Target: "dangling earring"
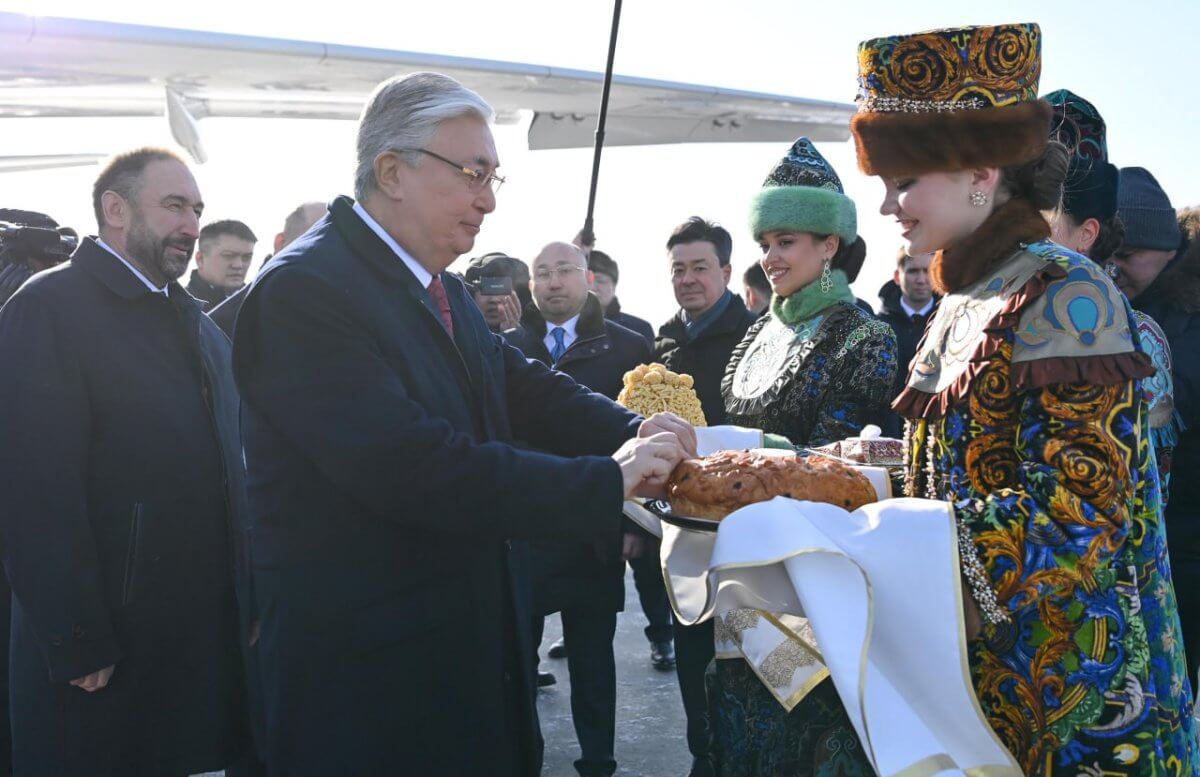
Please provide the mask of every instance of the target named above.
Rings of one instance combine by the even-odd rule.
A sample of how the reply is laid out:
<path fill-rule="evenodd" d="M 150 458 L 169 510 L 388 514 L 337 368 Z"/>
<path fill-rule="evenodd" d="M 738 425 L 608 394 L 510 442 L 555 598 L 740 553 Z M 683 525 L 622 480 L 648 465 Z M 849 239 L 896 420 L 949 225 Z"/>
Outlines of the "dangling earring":
<path fill-rule="evenodd" d="M 820 279 L 820 288 L 822 293 L 827 295 L 831 292 L 833 284 L 831 274 L 830 263 L 831 259 L 826 257 Z"/>
<path fill-rule="evenodd" d="M 972 192 L 969 196 L 970 203 L 974 206 L 980 207 L 986 205 L 988 202 L 988 196 L 985 192 L 976 190 Z"/>

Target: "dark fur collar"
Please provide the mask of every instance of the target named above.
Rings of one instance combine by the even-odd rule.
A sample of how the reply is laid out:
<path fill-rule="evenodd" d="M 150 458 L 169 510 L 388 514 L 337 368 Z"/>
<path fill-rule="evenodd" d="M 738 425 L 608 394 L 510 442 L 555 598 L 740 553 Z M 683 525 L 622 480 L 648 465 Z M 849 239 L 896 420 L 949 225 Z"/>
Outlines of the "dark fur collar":
<path fill-rule="evenodd" d="M 1013 199 L 997 208 L 977 230 L 955 246 L 938 251 L 930 267 L 932 283 L 936 293 L 943 295 L 955 292 L 973 283 L 1012 254 L 1020 245 L 1035 242 L 1049 236 L 1050 228 L 1043 216 L 1025 199 Z"/>

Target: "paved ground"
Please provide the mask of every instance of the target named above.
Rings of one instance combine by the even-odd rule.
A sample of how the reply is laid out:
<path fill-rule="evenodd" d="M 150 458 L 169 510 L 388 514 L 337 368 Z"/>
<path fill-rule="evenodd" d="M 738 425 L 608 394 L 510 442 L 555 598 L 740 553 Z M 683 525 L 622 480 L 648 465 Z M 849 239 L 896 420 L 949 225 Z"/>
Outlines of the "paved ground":
<path fill-rule="evenodd" d="M 642 630 L 647 625 L 638 602 L 631 573 L 626 576 L 626 610 L 619 615 L 615 642 L 617 673 L 617 719 L 615 757 L 618 763 L 617 777 L 684 777 L 691 763 L 685 741 L 685 719 L 674 672 L 654 671 L 649 662 L 649 647 Z M 546 619 L 544 641 L 540 652 L 543 670 L 553 671 L 559 683 L 539 692 L 539 713 L 546 746 L 543 777 L 575 777 L 573 761 L 580 756 L 569 708 L 570 684 L 565 660 L 546 659 L 546 650 L 561 634 L 561 625 L 556 615 Z M 224 772 L 207 774 L 201 777 L 221 777 Z"/>
<path fill-rule="evenodd" d="M 615 755 L 619 777 L 684 777 L 692 762 L 685 742 L 685 719 L 675 673 L 657 671 L 649 664 L 649 645 L 642 631 L 647 623 L 638 602 L 632 576 L 626 576 L 626 610 L 619 615 L 615 644 L 617 675 L 617 710 Z M 556 674 L 558 683 L 539 692 L 539 715 L 546 744 L 543 776 L 548 777 L 573 777 L 576 773 L 572 764 L 579 756 L 569 705 L 569 679 L 565 660 L 546 659 L 546 650 L 562 633 L 557 615 L 547 619 L 542 650 L 542 669 Z"/>

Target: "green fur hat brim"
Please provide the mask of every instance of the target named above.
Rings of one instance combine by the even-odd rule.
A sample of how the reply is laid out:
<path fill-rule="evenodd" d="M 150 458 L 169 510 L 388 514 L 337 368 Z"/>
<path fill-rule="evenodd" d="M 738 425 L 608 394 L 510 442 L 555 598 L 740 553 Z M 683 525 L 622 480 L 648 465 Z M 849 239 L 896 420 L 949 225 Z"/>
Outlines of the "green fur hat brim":
<path fill-rule="evenodd" d="M 751 206 L 750 223 L 752 234 L 756 239 L 767 232 L 788 231 L 838 235 L 844 243 L 853 242 L 857 235 L 857 221 L 855 203 L 843 194 L 832 190 L 806 186 L 765 187 L 754 196 Z"/>

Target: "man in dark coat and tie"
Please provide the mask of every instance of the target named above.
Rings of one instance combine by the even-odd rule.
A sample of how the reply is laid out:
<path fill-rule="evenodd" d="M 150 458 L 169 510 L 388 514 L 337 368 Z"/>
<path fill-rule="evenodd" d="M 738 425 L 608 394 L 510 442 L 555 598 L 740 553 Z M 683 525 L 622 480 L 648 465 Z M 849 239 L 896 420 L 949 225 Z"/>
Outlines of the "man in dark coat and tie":
<path fill-rule="evenodd" d="M 34 276 L 0 310 L 0 471 L 3 482 L 0 515 L 5 568 L 13 589 L 11 691 L 15 773 L 19 775 L 186 775 L 223 769 L 250 751 L 241 659 L 250 628 L 236 606 L 247 594 L 244 479 L 229 342 L 178 283 L 196 242 L 202 199 L 187 165 L 167 150 L 142 149 L 116 157 L 97 178 L 93 196 L 100 237 L 84 239 L 68 263 Z"/>
<path fill-rule="evenodd" d="M 269 263 L 255 280 L 237 320 L 233 369 L 243 400 L 243 436 L 248 469 L 255 592 L 261 618 L 260 658 L 266 711 L 268 767 L 272 775 L 536 775 L 540 768 L 524 540 L 618 541 L 623 498 L 660 489 L 676 462 L 695 447 L 692 429 L 675 417 L 640 418 L 524 356 L 490 331 L 462 282 L 445 268 L 471 249 L 485 216 L 495 209 L 498 159 L 488 122 L 492 109 L 477 95 L 446 75 L 418 73 L 380 83 L 365 106 L 358 132 L 356 200 L 337 198 L 326 217 Z M 521 450 L 510 443 L 517 438 L 550 453 Z"/>
<path fill-rule="evenodd" d="M 534 601 L 534 646 L 540 643 L 544 616 L 560 611 L 564 638 L 570 645 L 567 657 L 571 683 L 572 717 L 582 756 L 574 765 L 582 777 L 607 777 L 615 772 L 616 673 L 613 646 L 617 615 L 624 607 L 624 562 L 640 554 L 645 533 L 630 523 L 621 537 L 612 536 L 601 542 L 560 542 L 538 541 L 531 543 Z M 572 377 L 577 382 L 615 401 L 622 387 L 624 374 L 651 359 L 650 344 L 638 334 L 607 319 L 596 295 L 588 291 L 590 271 L 582 250 L 568 243 L 558 241 L 545 246 L 532 263 L 532 304 L 525 309 L 520 326 L 505 333 L 505 339 L 527 356 Z"/>

